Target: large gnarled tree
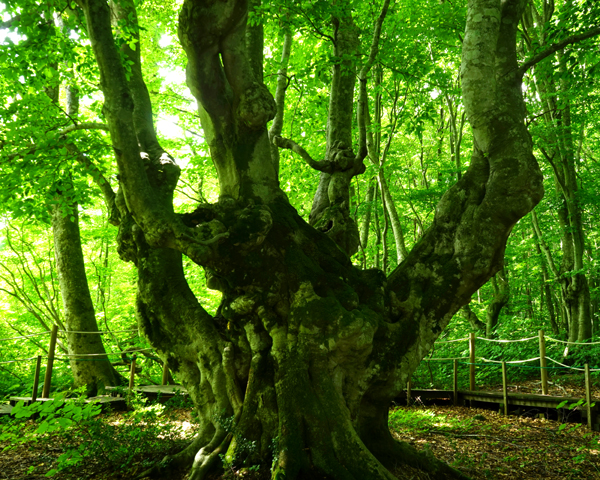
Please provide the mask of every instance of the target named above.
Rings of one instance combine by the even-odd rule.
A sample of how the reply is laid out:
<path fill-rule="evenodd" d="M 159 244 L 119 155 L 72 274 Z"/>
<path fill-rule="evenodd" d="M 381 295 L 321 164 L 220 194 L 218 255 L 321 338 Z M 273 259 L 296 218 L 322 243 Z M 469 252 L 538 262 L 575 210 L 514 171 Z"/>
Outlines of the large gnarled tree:
<path fill-rule="evenodd" d="M 392 479 L 394 469 L 407 465 L 428 471 L 432 478 L 460 477 L 459 473 L 391 437 L 387 423 L 388 407 L 456 311 L 501 267 L 506 240 L 514 224 L 535 206 L 542 196 L 541 178 L 524 121 L 525 113 L 516 48 L 517 26 L 527 0 L 469 0 L 461 74 L 465 109 L 473 132 L 475 146 L 468 171 L 440 200 L 432 226 L 388 279 L 378 270 L 360 270 L 348 259 L 358 246 L 356 226 L 347 215 L 349 179 L 362 172 L 366 149 L 362 130 L 357 153 L 353 151 L 352 126 L 356 68 L 352 58 L 360 47 L 349 5 L 335 1 L 332 15 L 334 55 L 342 60 L 334 66 L 326 147 L 323 161 L 307 160 L 322 173 L 309 224 L 299 216 L 280 188 L 266 125 L 277 108 L 255 64 L 261 49 L 247 48 L 247 40 L 261 31 L 247 29 L 248 2 L 244 0 L 185 0 L 179 17 L 179 37 L 187 55 L 187 83 L 196 100 L 220 186 L 220 200 L 183 215 L 175 214 L 171 203 L 180 168 L 158 143 L 152 123 L 151 103 L 143 80 L 139 54 L 124 43 L 117 47 L 111 26 L 111 8 L 105 0 L 80 0 L 100 73 L 105 102 L 104 109 L 119 170 L 120 254 L 139 269 L 137 309 L 140 329 L 188 389 L 198 412 L 200 430 L 194 441 L 168 465 L 191 468 L 191 478 L 200 479 L 217 464 L 221 453 L 233 462 L 273 463 L 272 478 Z M 212 286 L 224 294 L 216 316 L 209 316 L 187 286 L 182 265 L 182 254 L 206 269 Z M 123 0 L 113 7 L 115 17 L 135 22 L 134 7 Z M 121 58 L 130 59 L 131 71 L 126 74 Z M 283 147 L 293 145 L 284 139 L 273 139 Z"/>

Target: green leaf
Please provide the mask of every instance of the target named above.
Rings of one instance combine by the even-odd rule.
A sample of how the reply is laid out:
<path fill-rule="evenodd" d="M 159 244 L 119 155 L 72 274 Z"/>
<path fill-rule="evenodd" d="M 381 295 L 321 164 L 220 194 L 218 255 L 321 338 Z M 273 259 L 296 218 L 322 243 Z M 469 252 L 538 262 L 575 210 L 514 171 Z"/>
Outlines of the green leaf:
<path fill-rule="evenodd" d="M 35 433 L 40 435 L 46 433 L 50 425 L 49 424 L 47 421 L 43 421 L 39 426 Z"/>
<path fill-rule="evenodd" d="M 71 426 L 73 422 L 71 419 L 63 417 L 59 417 L 57 420 L 61 428 L 65 429 Z"/>

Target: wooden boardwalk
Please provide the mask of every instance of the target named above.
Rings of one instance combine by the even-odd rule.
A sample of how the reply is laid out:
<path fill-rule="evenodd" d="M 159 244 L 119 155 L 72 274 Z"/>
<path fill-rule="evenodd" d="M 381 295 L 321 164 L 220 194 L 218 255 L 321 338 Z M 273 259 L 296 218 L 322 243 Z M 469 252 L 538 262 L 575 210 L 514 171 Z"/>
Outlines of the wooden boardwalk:
<path fill-rule="evenodd" d="M 451 390 L 423 390 L 411 389 L 410 394 L 411 398 L 431 401 L 440 400 L 446 403 L 464 406 L 488 408 L 493 405 L 499 410 L 504 404 L 504 397 L 503 392 L 475 391 L 457 391 L 455 400 L 455 392 Z M 509 409 L 520 411 L 524 408 L 548 410 L 570 412 L 567 406 L 579 402 L 582 398 L 570 397 L 559 397 L 547 395 L 515 393 L 507 393 L 507 401 Z M 598 413 L 598 404 L 590 407 L 592 429 L 596 431 L 600 430 L 600 417 Z M 407 404 L 407 392 L 403 392 L 396 403 Z M 587 408 L 580 408 L 582 420 L 587 421 Z M 566 401 L 568 402 L 565 408 L 557 409 L 557 406 Z"/>
<path fill-rule="evenodd" d="M 140 385 L 134 387 L 134 391 L 152 400 L 160 399 L 161 401 L 165 401 L 177 395 L 182 395 L 187 396 L 188 394 L 187 389 L 181 385 Z M 119 391 L 123 391 L 128 392 L 127 388 L 107 386 L 106 391 L 113 395 L 119 395 Z"/>

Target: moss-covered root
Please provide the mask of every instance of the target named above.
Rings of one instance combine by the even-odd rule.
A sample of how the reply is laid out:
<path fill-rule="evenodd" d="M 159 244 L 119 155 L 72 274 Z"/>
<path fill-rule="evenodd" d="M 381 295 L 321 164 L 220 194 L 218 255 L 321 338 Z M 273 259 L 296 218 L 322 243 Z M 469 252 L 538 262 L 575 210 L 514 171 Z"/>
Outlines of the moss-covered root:
<path fill-rule="evenodd" d="M 471 480 L 466 475 L 434 457 L 429 450 L 419 451 L 407 443 L 395 440 L 390 434 L 384 439 L 378 443 L 375 455 L 389 470 L 397 474 L 407 466 L 425 473 L 428 479 L 435 480 Z M 413 478 L 411 473 L 408 478 Z"/>
<path fill-rule="evenodd" d="M 218 428 L 208 442 L 205 436 L 201 434 L 197 435 L 185 449 L 174 455 L 165 457 L 160 463 L 143 472 L 134 479 L 139 480 L 148 478 L 165 479 L 171 478 L 174 471 L 190 472 L 188 480 L 202 480 L 217 469 L 219 465 L 219 455 L 225 453 L 231 441 L 231 435 L 227 434 L 222 428 Z"/>

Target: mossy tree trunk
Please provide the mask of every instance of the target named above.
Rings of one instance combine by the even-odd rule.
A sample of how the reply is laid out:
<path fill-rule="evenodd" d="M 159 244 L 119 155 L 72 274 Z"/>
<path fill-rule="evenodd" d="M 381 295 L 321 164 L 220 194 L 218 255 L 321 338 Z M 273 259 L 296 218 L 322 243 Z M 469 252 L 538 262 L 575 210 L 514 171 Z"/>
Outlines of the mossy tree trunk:
<path fill-rule="evenodd" d="M 173 212 L 172 197 L 179 169 L 151 135 L 149 105 L 143 83 L 136 83 L 139 61 L 134 52 L 125 53 L 135 60 L 128 83 L 111 30 L 109 5 L 102 0 L 81 0 L 100 72 L 107 119 L 120 175 L 120 254 L 139 268 L 137 310 L 140 329 L 190 392 L 198 413 L 201 430 L 191 445 L 169 464 L 191 469 L 190 479 L 201 479 L 220 462 L 219 455 L 237 464 L 272 466 L 272 478 L 393 479 L 392 470 L 408 465 L 427 471 L 431 478 L 460 478 L 460 473 L 392 438 L 387 425 L 388 407 L 456 311 L 501 267 L 506 240 L 514 224 L 538 202 L 542 194 L 541 178 L 525 125 L 520 73 L 516 60 L 516 30 L 525 1 L 471 0 L 463 53 L 462 80 L 467 115 L 473 128 L 475 147 L 470 168 L 441 200 L 432 227 L 387 279 L 380 270 L 361 270 L 353 266 L 347 254 L 356 250 L 358 231 L 346 215 L 349 180 L 362 172 L 365 151 L 352 152 L 351 130 L 354 77 L 351 64 L 333 75 L 325 162 L 321 162 L 321 179 L 309 224 L 299 216 L 279 187 L 276 164 L 272 157 L 266 124 L 276 113 L 274 100 L 253 68 L 246 46 L 247 1 L 185 1 L 180 15 L 179 36 L 188 58 L 187 83 L 198 102 L 203 127 L 220 182 L 221 195 L 218 203 L 201 205 L 194 211 L 180 216 Z M 181 259 L 182 253 L 208 270 L 211 286 L 223 292 L 222 304 L 214 318 L 204 310 L 186 284 Z M 337 55 L 344 58 L 359 47 L 350 11 L 339 1 L 334 20 Z M 121 1 L 119 8 L 134 8 Z"/>
<path fill-rule="evenodd" d="M 52 214 L 52 225 L 55 253 L 61 296 L 63 302 L 68 351 L 75 386 L 85 386 L 88 395 L 95 395 L 103 386 L 120 384 L 120 376 L 115 370 L 107 356 L 98 327 L 86 275 L 79 228 L 79 216 L 76 203 L 69 210 L 58 205 L 54 206 Z"/>

